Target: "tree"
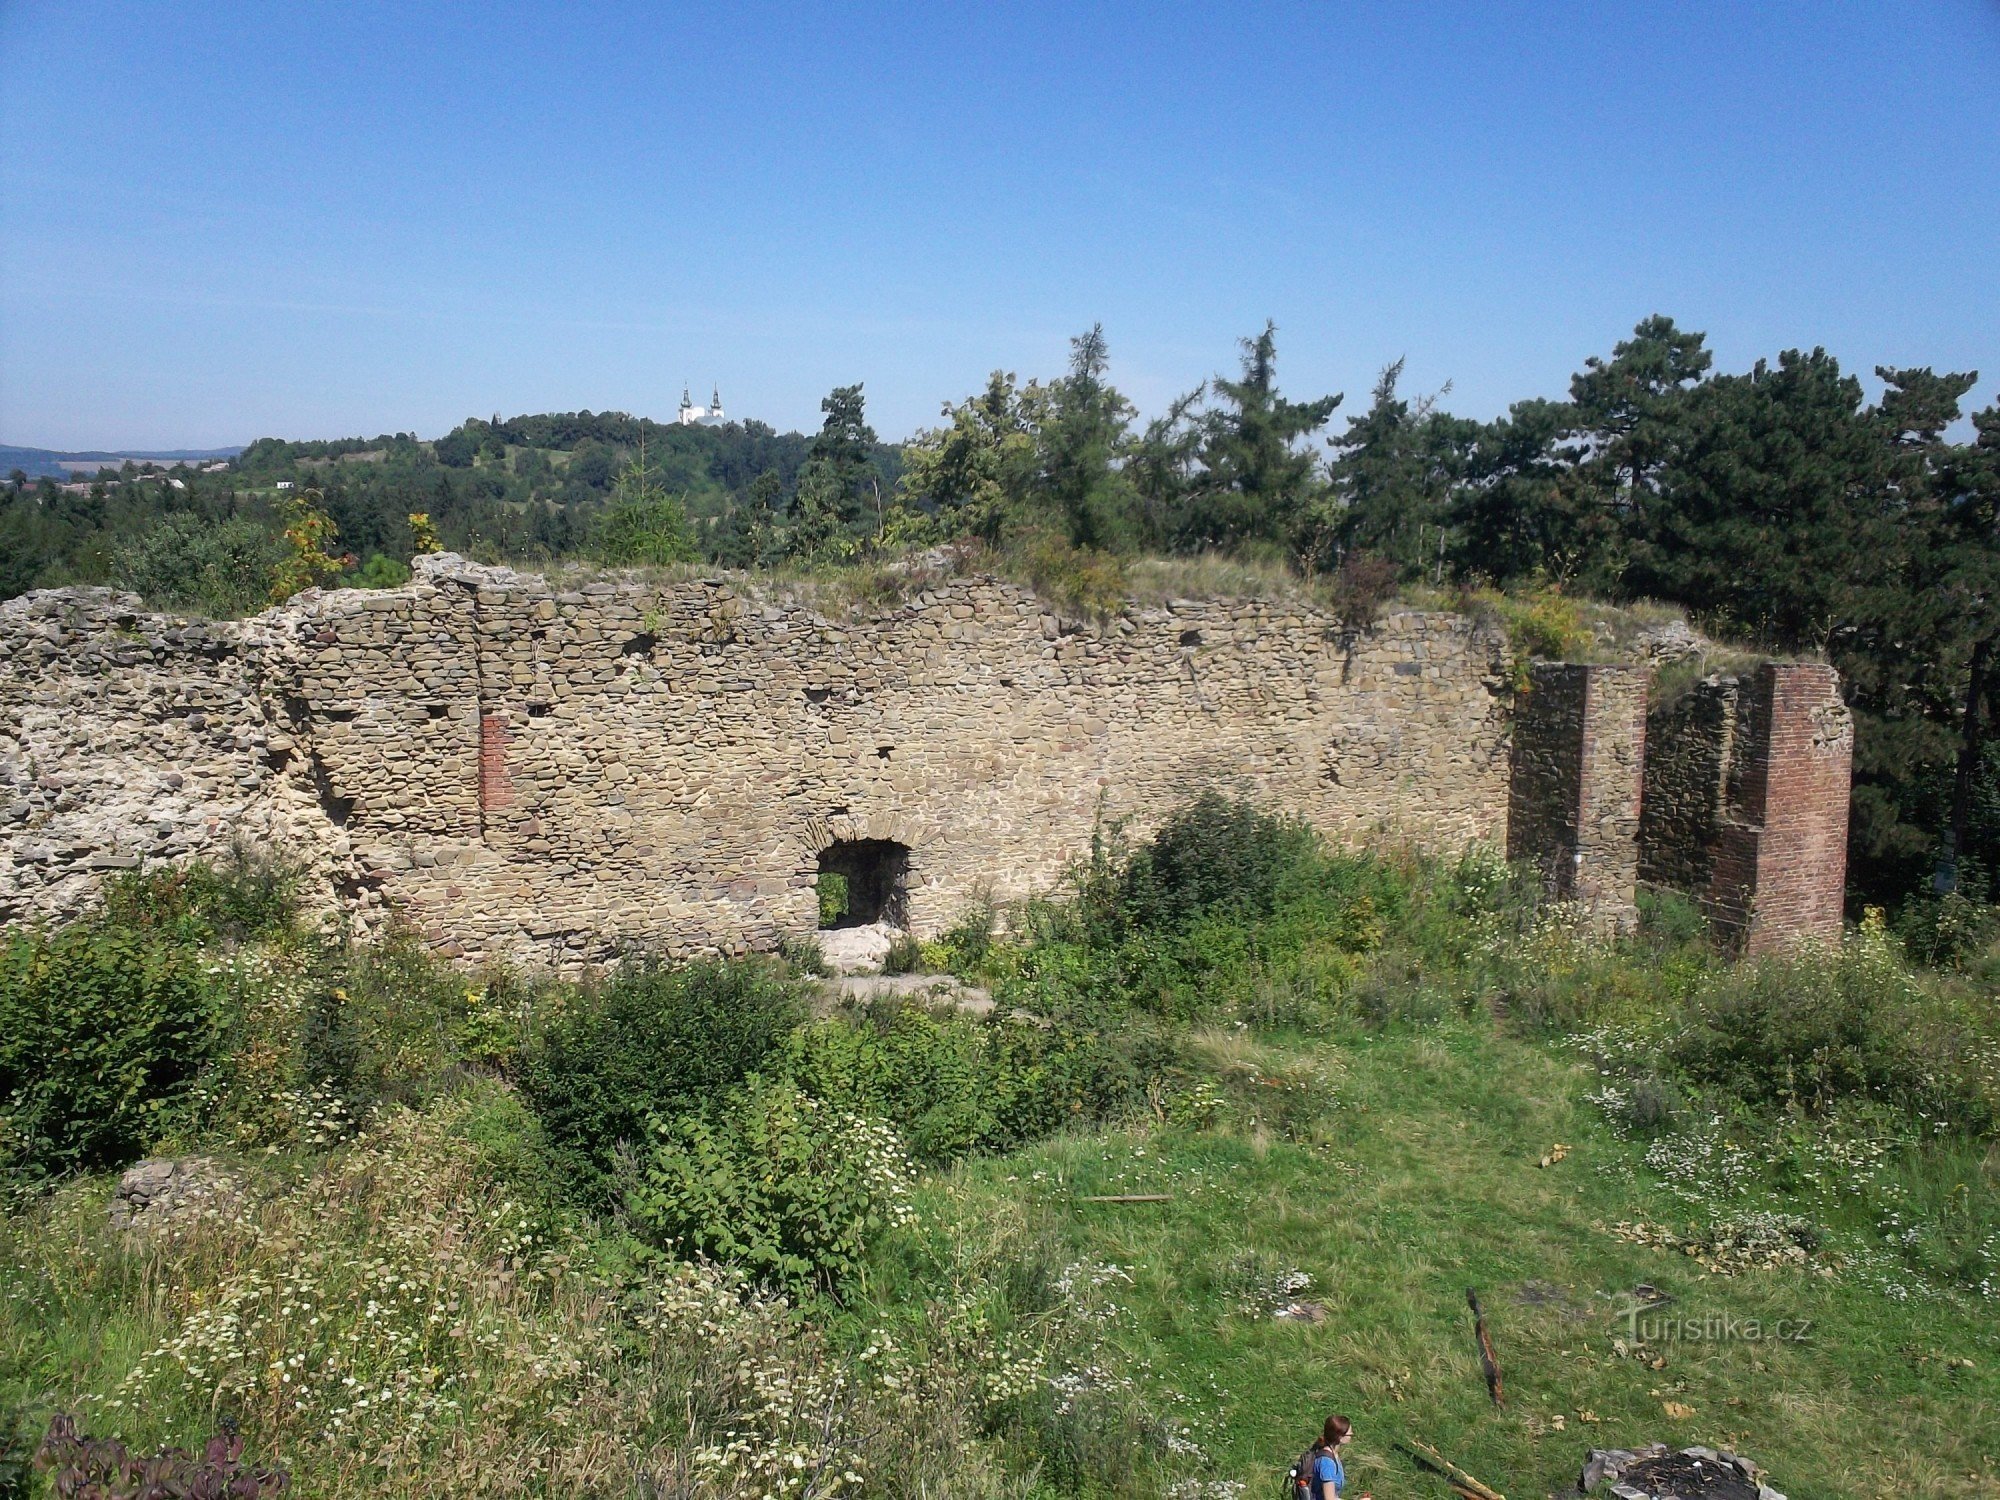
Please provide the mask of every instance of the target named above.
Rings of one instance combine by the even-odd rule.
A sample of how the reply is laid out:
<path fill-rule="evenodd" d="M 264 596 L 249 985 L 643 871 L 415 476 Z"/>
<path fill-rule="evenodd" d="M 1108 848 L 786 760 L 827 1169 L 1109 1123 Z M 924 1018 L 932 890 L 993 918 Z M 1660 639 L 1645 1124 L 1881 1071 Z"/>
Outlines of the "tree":
<path fill-rule="evenodd" d="M 1036 484 L 1075 547 L 1105 548 L 1126 540 L 1132 527 L 1133 496 L 1131 485 L 1119 466 L 1127 451 L 1133 408 L 1107 381 L 1109 354 L 1101 323 L 1072 340 L 1069 372 L 1050 387 L 1047 413 L 1040 422 Z"/>
<path fill-rule="evenodd" d="M 1480 425 L 1436 410 L 1442 392 L 1410 402 L 1396 392 L 1405 363 L 1399 359 L 1381 371 L 1367 412 L 1348 418 L 1345 433 L 1331 440 L 1327 490 L 1301 527 L 1297 550 L 1301 562 L 1310 572 L 1332 568 L 1341 557 L 1366 553 L 1387 560 L 1402 580 L 1414 580 L 1441 563 L 1446 531 L 1445 523 L 1455 484 L 1463 477 Z"/>
<path fill-rule="evenodd" d="M 995 544 L 1022 513 L 1033 479 L 1036 462 L 1036 413 L 1047 404 L 1043 389 L 1032 381 L 1025 390 L 1017 387 L 1014 374 L 995 370 L 982 393 L 943 408 L 946 425 L 917 432 L 904 447 L 904 470 L 899 483 L 899 502 L 935 519 L 940 530 L 949 535 L 971 534 Z"/>
<path fill-rule="evenodd" d="M 1239 380 L 1217 377 L 1210 385 L 1220 404 L 1202 414 L 1195 455 L 1198 471 L 1177 528 L 1176 544 L 1183 550 L 1260 540 L 1289 541 L 1318 486 L 1315 455 L 1299 443 L 1325 425 L 1342 398 L 1339 394 L 1294 403 L 1277 392 L 1275 324 L 1268 322 L 1261 334 L 1242 341 L 1242 371 Z"/>
<path fill-rule="evenodd" d="M 820 465 L 814 480 L 813 506 L 836 518 L 842 531 L 857 532 L 866 513 L 868 501 L 880 501 L 880 475 L 872 462 L 871 451 L 879 441 L 866 419 L 862 384 L 834 388 L 822 401 L 823 424 L 808 454 L 808 465 Z M 800 479 L 800 495 L 805 495 L 806 482 L 803 470 Z"/>
<path fill-rule="evenodd" d="M 661 565 L 690 560 L 697 555 L 685 508 L 680 500 L 665 489 L 649 466 L 643 440 L 635 457 L 620 474 L 598 532 L 596 548 L 600 560 L 613 565 Z"/>
<path fill-rule="evenodd" d="M 1636 325 L 1632 338 L 1617 344 L 1609 361 L 1593 356 L 1585 361 L 1585 370 L 1573 377 L 1570 389 L 1573 431 L 1587 439 L 1582 461 L 1602 474 L 1606 489 L 1619 493 L 1620 503 L 1633 504 L 1639 492 L 1655 487 L 1661 469 L 1673 453 L 1680 434 L 1680 419 L 1688 393 L 1704 378 L 1712 365 L 1703 334 L 1680 331 L 1671 318 L 1655 314 Z"/>
<path fill-rule="evenodd" d="M 785 553 L 813 566 L 843 561 L 858 552 L 860 543 L 852 528 L 851 513 L 852 491 L 833 459 L 817 456 L 809 459 L 801 471 L 785 541 Z"/>
<path fill-rule="evenodd" d="M 274 567 L 270 596 L 272 603 L 280 603 L 306 589 L 325 585 L 356 561 L 352 553 L 335 555 L 327 549 L 339 540 L 338 528 L 322 506 L 322 493 L 316 489 L 298 492 L 285 506 L 286 524 L 283 535 L 286 550 Z"/>
<path fill-rule="evenodd" d="M 1580 464 L 1581 452 L 1569 442 L 1571 412 L 1564 404 L 1542 400 L 1517 402 L 1506 416 L 1480 428 L 1464 459 L 1464 479 L 1449 509 L 1453 570 L 1463 579 L 1504 585 L 1536 578 L 1562 584 L 1618 545 L 1619 529 L 1596 484 Z"/>

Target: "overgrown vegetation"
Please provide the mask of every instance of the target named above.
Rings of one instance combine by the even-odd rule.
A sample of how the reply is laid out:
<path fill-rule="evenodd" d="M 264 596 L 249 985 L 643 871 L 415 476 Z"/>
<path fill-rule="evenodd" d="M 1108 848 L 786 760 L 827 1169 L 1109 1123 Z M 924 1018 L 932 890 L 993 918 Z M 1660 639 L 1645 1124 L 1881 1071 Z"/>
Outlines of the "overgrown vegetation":
<path fill-rule="evenodd" d="M 591 983 L 449 970 L 407 936 L 356 946 L 298 923 L 284 872 L 252 863 L 122 878 L 99 918 L 59 932 L 10 932 L 0 1021 L 11 1209 L 0 1239 L 0 1486 L 43 1495 L 26 1462 L 57 1410 L 132 1454 L 204 1444 L 220 1419 L 303 1494 L 1182 1496 L 1213 1500 L 1266 1488 L 1328 1408 L 1357 1416 L 1356 1479 L 1385 1493 L 1410 1484 L 1390 1441 L 1421 1437 L 1511 1494 L 1569 1484 L 1585 1447 L 1668 1436 L 1741 1447 L 1795 1494 L 1974 1496 L 1994 1475 L 2000 1280 L 1998 955 L 1968 940 L 1944 968 L 1873 916 L 1841 948 L 1731 967 L 1680 900 L 1654 900 L 1638 936 L 1610 939 L 1479 850 L 1453 861 L 1330 846 L 1299 824 L 1209 793 L 1141 841 L 1109 826 L 1060 892 L 1006 913 L 983 908 L 906 960 L 951 969 L 991 993 L 990 1015 L 890 1001 L 855 1011 L 808 1005 L 808 976 L 777 958 L 674 965 L 639 955 Z M 229 1187 L 158 1222 L 106 1223 L 112 1172 L 151 1150 L 201 1155 Z M 1463 1318 L 1464 1285 L 1481 1287 L 1507 1372 L 1510 1406 L 1489 1406 Z M 1806 1340 L 1668 1332 L 1642 1282 L 1683 1315 L 1808 1325 Z"/>

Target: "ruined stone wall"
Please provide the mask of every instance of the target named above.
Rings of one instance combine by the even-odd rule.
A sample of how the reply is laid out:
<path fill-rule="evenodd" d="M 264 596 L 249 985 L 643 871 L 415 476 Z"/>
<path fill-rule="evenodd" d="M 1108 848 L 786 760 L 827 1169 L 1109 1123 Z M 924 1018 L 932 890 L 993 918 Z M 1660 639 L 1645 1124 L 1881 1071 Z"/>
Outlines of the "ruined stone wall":
<path fill-rule="evenodd" d="M 1764 953 L 1806 938 L 1834 941 L 1841 931 L 1854 724 L 1833 669 L 1820 663 L 1766 662 L 1746 678 L 1712 677 L 1654 715 L 1651 731 L 1656 747 L 1645 765 L 1645 812 L 1640 839 L 1642 880 L 1689 893 L 1726 939 L 1745 953 Z"/>
<path fill-rule="evenodd" d="M 1803 937 L 1835 940 L 1841 931 L 1854 721 L 1842 699 L 1836 672 L 1818 663 L 1765 663 L 1757 669 L 1742 697 L 1727 798 L 1708 894 L 1708 903 L 1716 921 L 1735 936 L 1742 951 L 1753 955 L 1790 945 Z"/>
<path fill-rule="evenodd" d="M 1104 815 L 1152 824 L 1194 787 L 1220 782 L 1293 810 L 1337 836 L 1390 830 L 1441 850 L 1503 836 L 1508 772 L 1504 642 L 1493 628 L 1453 615 L 1397 612 L 1358 634 L 1295 601 L 1184 602 L 1132 611 L 1102 627 L 1066 620 L 1023 588 L 982 577 L 922 585 L 906 603 L 851 621 L 725 576 L 661 586 L 602 582 L 559 593 L 539 579 L 432 558 L 405 589 L 310 594 L 248 623 L 188 626 L 107 594 L 30 596 L 0 606 L 0 774 L 8 783 L 0 920 L 73 914 L 109 863 L 208 850 L 233 832 L 292 851 L 363 922 L 393 902 L 450 954 L 590 962 L 634 940 L 682 951 L 762 945 L 814 927 L 817 856 L 838 839 L 890 839 L 910 849 L 905 910 L 914 930 L 936 931 L 984 889 L 1003 901 L 1049 887 Z"/>
<path fill-rule="evenodd" d="M 1725 811 L 1736 734 L 1741 683 L 1736 677 L 1717 676 L 1696 683 L 1679 696 L 1649 709 L 1640 848 L 1640 882 L 1658 887 L 1706 894 L 1712 877 L 1717 831 Z"/>
<path fill-rule="evenodd" d="M 1510 858 L 1537 862 L 1551 896 L 1585 903 L 1600 923 L 1625 929 L 1635 923 L 1642 771 L 1647 749 L 1646 712 L 1647 673 L 1632 667 L 1548 663 L 1532 667 L 1527 695 L 1517 714 L 1510 781 L 1507 849 Z"/>
<path fill-rule="evenodd" d="M 595 582 L 572 589 L 443 556 L 401 590 L 312 592 L 249 622 L 180 622 L 103 589 L 37 594 L 0 604 L 0 921 L 62 919 L 84 911 L 107 873 L 245 843 L 298 859 L 320 899 L 366 931 L 400 909 L 447 955 L 587 964 L 638 942 L 682 952 L 765 946 L 816 926 L 815 871 L 832 846 L 878 840 L 898 849 L 897 915 L 919 933 L 936 932 L 983 893 L 1003 902 L 1049 888 L 1104 818 L 1131 818 L 1141 833 L 1199 787 L 1221 785 L 1301 815 L 1335 837 L 1385 832 L 1445 852 L 1485 839 L 1542 865 L 1554 895 L 1584 901 L 1609 925 L 1630 924 L 1640 881 L 1688 890 L 1746 951 L 1839 934 L 1852 727 L 1829 667 L 1775 662 L 1745 681 L 1714 679 L 1646 719 L 1646 675 L 1634 667 L 1537 665 L 1516 724 L 1504 641 L 1496 629 L 1456 615 L 1400 611 L 1359 632 L 1298 601 L 1178 601 L 1091 625 L 1068 619 L 1026 590 L 985 576 L 909 581 L 906 600 L 854 614 L 722 576 L 673 583 Z"/>

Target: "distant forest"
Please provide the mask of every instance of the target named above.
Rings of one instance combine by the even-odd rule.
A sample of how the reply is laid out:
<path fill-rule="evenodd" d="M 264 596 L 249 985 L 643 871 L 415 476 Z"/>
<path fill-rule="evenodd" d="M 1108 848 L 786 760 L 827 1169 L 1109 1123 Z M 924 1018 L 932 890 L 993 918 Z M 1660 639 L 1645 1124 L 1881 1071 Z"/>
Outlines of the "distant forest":
<path fill-rule="evenodd" d="M 1075 587 L 1115 590 L 1126 557 L 1217 552 L 1283 567 L 1358 618 L 1397 590 L 1670 601 L 1712 633 L 1770 651 L 1824 653 L 1842 672 L 1858 721 L 1851 879 L 1860 900 L 1992 902 L 2000 861 L 2000 411 L 1963 412 L 1974 373 L 1879 367 L 1877 400 L 1825 350 L 1786 351 L 1741 373 L 1716 373 L 1703 336 L 1654 316 L 1606 355 L 1586 359 L 1564 398 L 1524 400 L 1491 422 L 1452 416 L 1437 395 L 1408 395 L 1393 364 L 1361 403 L 1280 393 L 1275 328 L 1243 340 L 1239 369 L 1202 384 L 1144 423 L 1111 381 L 1109 351 L 1100 329 L 1075 338 L 1067 370 L 1024 382 L 1002 371 L 901 446 L 878 441 L 857 384 L 828 394 L 817 434 L 781 434 L 758 422 L 685 427 L 610 412 L 471 419 L 431 443 L 407 434 L 330 442 L 256 441 L 223 470 L 104 471 L 82 491 L 16 474 L 0 491 L 0 595 L 71 583 L 117 582 L 169 607 L 240 614 L 309 581 L 378 586 L 402 580 L 412 553 L 439 545 L 493 561 L 582 557 L 613 565 L 700 559 L 731 566 L 831 568 L 944 541 L 970 538 Z"/>

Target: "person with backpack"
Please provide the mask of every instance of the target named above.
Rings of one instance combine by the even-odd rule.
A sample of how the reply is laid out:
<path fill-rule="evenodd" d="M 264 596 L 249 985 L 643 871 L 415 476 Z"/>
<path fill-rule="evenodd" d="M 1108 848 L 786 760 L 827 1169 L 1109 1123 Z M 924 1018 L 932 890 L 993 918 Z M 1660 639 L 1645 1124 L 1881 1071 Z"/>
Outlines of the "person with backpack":
<path fill-rule="evenodd" d="M 1327 1418 L 1318 1441 L 1303 1454 L 1291 1472 L 1291 1500 L 1344 1500 L 1345 1473 L 1339 1454 L 1339 1449 L 1351 1440 L 1352 1424 L 1346 1416 L 1335 1414 Z M 1353 1500 L 1372 1500 L 1365 1493 Z"/>

